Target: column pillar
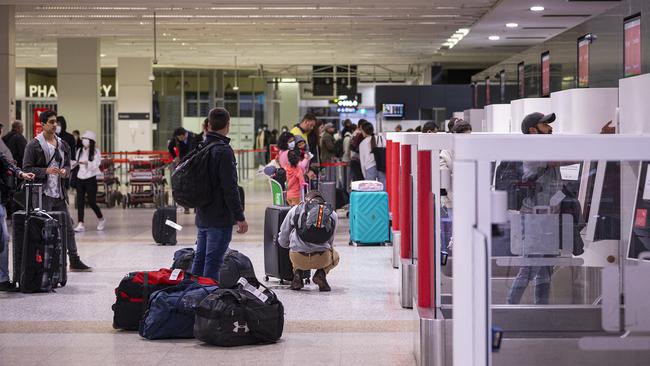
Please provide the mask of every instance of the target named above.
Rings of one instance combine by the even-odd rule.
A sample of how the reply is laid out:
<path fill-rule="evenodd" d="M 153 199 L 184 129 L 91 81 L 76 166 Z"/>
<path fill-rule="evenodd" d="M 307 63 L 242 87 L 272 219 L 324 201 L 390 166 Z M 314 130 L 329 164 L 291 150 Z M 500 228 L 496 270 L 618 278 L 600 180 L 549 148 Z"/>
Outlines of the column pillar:
<path fill-rule="evenodd" d="M 151 78 L 153 74 L 151 58 L 145 57 L 122 58 L 118 58 L 116 81 L 117 87 L 116 130 L 115 151 L 153 150 L 152 112 L 152 82 Z"/>
<path fill-rule="evenodd" d="M 15 94 L 15 31 L 15 5 L 2 5 L 0 8 L 0 83 L 3 83 L 0 87 L 0 122 L 4 123 L 6 132 L 10 129 L 9 125 L 15 118 L 16 109 Z"/>
<path fill-rule="evenodd" d="M 67 130 L 70 134 L 74 129 L 78 129 L 82 134 L 86 130 L 90 130 L 96 133 L 98 143 L 102 141 L 100 95 L 101 80 L 100 65 L 100 38 L 59 38 L 57 42 L 57 96 L 58 100 L 57 113 L 65 117 L 67 124 Z"/>

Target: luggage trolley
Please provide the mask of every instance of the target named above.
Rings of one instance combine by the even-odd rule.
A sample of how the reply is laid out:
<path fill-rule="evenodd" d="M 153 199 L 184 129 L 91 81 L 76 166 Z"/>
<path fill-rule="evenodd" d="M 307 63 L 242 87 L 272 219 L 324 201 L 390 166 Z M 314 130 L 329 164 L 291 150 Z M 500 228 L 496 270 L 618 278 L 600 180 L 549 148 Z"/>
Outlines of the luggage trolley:
<path fill-rule="evenodd" d="M 153 203 L 157 207 L 165 201 L 164 182 L 165 184 L 164 173 L 164 163 L 160 155 L 151 154 L 153 155 L 139 155 L 134 158 L 128 158 L 128 181 L 127 185 L 130 186 L 130 190 L 127 194 L 126 199 L 122 201 L 123 208 L 132 207 L 147 203 Z"/>
<path fill-rule="evenodd" d="M 107 154 L 102 156 L 100 167 L 101 174 L 97 176 L 98 189 L 96 202 L 106 204 L 109 209 L 121 203 L 122 199 L 122 195 L 117 188 L 119 185 L 119 179 L 115 173 L 115 166 L 112 157 Z"/>

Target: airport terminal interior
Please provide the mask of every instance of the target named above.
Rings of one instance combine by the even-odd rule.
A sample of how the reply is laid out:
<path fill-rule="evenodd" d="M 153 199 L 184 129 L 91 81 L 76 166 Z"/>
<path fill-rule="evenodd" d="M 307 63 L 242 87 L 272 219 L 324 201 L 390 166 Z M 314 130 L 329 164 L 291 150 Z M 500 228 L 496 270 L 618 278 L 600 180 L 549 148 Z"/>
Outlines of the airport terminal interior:
<path fill-rule="evenodd" d="M 235 2 L 220 0 L 0 0 L 0 329 L 0 365 L 416 365 L 421 366 L 650 365 L 650 102 L 650 0 L 243 0 Z"/>

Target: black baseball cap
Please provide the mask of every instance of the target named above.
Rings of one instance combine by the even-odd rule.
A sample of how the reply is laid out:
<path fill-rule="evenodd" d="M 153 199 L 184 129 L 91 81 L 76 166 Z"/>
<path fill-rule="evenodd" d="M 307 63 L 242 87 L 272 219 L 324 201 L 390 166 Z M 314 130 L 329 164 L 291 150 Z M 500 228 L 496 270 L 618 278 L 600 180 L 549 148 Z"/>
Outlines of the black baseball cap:
<path fill-rule="evenodd" d="M 547 124 L 553 123 L 556 119 L 555 113 L 545 115 L 539 112 L 535 112 L 527 115 L 523 120 L 521 126 L 522 133 L 529 134 L 529 128 L 534 127 L 540 123 L 549 123 Z"/>

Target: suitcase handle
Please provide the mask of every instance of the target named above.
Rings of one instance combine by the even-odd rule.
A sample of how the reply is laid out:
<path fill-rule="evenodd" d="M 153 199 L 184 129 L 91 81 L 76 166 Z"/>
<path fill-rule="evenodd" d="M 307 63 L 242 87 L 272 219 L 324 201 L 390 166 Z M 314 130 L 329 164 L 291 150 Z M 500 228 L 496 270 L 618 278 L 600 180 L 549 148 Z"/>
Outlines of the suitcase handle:
<path fill-rule="evenodd" d="M 27 213 L 42 210 L 43 206 L 42 202 L 43 188 L 43 183 L 27 183 L 24 185 L 26 194 L 26 200 L 25 209 Z M 33 188 L 38 188 L 38 207 L 34 208 L 33 205 Z"/>

